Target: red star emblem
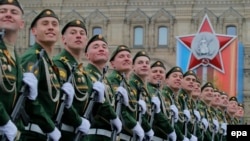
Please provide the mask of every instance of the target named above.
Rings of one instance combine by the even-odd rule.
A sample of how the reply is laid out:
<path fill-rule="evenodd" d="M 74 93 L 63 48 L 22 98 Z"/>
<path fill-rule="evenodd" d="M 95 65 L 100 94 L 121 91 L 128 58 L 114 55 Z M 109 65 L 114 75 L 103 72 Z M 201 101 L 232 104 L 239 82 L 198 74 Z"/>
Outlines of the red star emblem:
<path fill-rule="evenodd" d="M 201 25 L 197 33 L 196 34 L 188 35 L 177 37 L 177 41 L 178 40 L 184 44 L 192 53 L 190 58 L 189 61 L 188 69 L 194 69 L 200 66 L 200 65 L 207 66 L 209 65 L 215 69 L 216 69 L 221 72 L 224 73 L 223 61 L 222 60 L 221 54 L 224 48 L 225 48 L 236 38 L 235 36 L 216 34 L 214 31 L 209 19 L 207 15 L 206 14 Z"/>

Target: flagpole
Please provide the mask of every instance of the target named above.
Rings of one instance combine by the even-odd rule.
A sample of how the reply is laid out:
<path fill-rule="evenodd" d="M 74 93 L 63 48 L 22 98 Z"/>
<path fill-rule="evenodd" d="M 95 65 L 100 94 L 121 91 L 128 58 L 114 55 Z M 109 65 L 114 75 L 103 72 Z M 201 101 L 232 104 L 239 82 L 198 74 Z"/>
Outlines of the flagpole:
<path fill-rule="evenodd" d="M 208 70 L 207 66 L 203 65 L 202 68 L 202 84 L 205 84 L 207 81 L 207 70 Z"/>

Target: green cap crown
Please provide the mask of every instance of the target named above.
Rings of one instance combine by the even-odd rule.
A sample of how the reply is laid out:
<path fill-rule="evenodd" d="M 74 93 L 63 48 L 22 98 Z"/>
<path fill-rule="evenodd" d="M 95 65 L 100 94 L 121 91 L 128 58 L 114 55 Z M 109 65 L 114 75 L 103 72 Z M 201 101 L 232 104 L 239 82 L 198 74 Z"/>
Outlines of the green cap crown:
<path fill-rule="evenodd" d="M 224 91 L 220 91 L 221 96 L 222 95 L 226 95 L 227 97 L 227 95 Z"/>
<path fill-rule="evenodd" d="M 201 84 L 201 81 L 197 76 L 196 81 L 197 83 Z"/>
<path fill-rule="evenodd" d="M 140 51 L 136 53 L 133 59 L 133 65 L 136 59 L 137 58 L 141 56 L 144 56 L 149 58 L 150 61 L 150 58 L 148 54 L 144 51 Z"/>
<path fill-rule="evenodd" d="M 107 42 L 104 37 L 100 34 L 96 34 L 98 35 L 94 35 L 88 42 L 85 48 L 85 53 L 86 53 L 89 46 L 92 42 L 100 40 L 101 41 L 105 42 L 107 45 Z"/>
<path fill-rule="evenodd" d="M 0 5 L 8 4 L 9 5 L 13 5 L 19 8 L 21 8 L 19 9 L 23 12 L 21 13 L 24 13 L 23 9 L 21 5 L 18 0 L 0 0 Z"/>
<path fill-rule="evenodd" d="M 209 87 L 213 88 L 214 90 L 214 87 L 212 83 L 210 82 L 205 83 L 201 88 L 201 90 L 202 92 L 204 88 Z"/>
<path fill-rule="evenodd" d="M 238 103 L 238 106 L 242 107 L 244 110 L 244 105 L 242 103 Z"/>
<path fill-rule="evenodd" d="M 126 46 L 124 45 L 119 45 L 113 52 L 111 55 L 110 61 L 113 61 L 115 57 L 119 52 L 124 51 L 129 51 L 127 52 L 131 53 L 130 49 Z"/>
<path fill-rule="evenodd" d="M 61 32 L 61 34 L 64 34 L 68 27 L 79 27 L 85 30 L 86 34 L 87 32 L 86 27 L 83 21 L 76 19 L 77 20 L 73 20 L 67 23 L 63 28 Z"/>
<path fill-rule="evenodd" d="M 234 96 L 233 96 L 229 98 L 229 101 L 234 101 L 238 102 L 236 97 Z"/>
<path fill-rule="evenodd" d="M 166 78 L 168 78 L 170 75 L 171 74 L 175 72 L 181 72 L 183 75 L 183 72 L 181 68 L 177 66 L 175 66 L 171 68 L 166 74 Z"/>
<path fill-rule="evenodd" d="M 57 15 L 55 14 L 53 10 L 49 9 L 45 9 L 39 13 L 32 22 L 30 27 L 33 28 L 37 21 L 42 18 L 47 17 L 51 17 L 56 18 L 59 22 L 59 19 Z"/>
<path fill-rule="evenodd" d="M 166 69 L 164 64 L 162 63 L 164 62 L 158 61 L 154 62 L 151 66 L 151 68 L 156 67 L 161 67 L 165 70 Z"/>
<path fill-rule="evenodd" d="M 191 75 L 195 77 L 196 78 L 197 78 L 196 73 L 192 70 L 188 70 L 187 72 L 183 74 L 183 78 L 184 77 Z"/>

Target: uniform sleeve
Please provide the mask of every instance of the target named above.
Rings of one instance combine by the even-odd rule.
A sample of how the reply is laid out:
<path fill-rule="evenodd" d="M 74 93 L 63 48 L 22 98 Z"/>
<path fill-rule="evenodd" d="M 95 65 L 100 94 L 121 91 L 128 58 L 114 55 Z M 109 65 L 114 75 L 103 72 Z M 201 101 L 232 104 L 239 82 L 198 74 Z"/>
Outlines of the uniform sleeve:
<path fill-rule="evenodd" d="M 132 114 L 134 113 L 130 113 L 128 108 L 122 104 L 121 111 L 122 121 L 126 127 L 126 128 L 131 129 L 136 126 L 137 122 Z M 119 85 L 118 78 L 113 77 L 113 74 L 112 74 L 108 77 L 110 84 L 111 84 L 113 89 L 117 89 L 120 84 Z"/>
<path fill-rule="evenodd" d="M 154 125 L 166 132 L 168 134 L 172 133 L 174 130 L 170 123 L 169 122 L 166 118 L 166 116 L 161 112 L 157 114 L 155 114 Z"/>
<path fill-rule="evenodd" d="M 1 112 L 0 117 L 0 126 L 2 126 L 6 124 L 10 119 L 10 118 L 4 107 L 2 103 L 0 101 L 0 114 Z"/>
<path fill-rule="evenodd" d="M 65 108 L 64 107 L 64 112 L 63 117 L 62 117 L 65 122 L 65 120 L 68 121 L 75 121 L 73 122 L 66 122 L 71 124 L 68 124 L 74 126 L 72 127 L 76 127 L 80 126 L 82 121 L 79 114 L 75 108 L 73 104 L 72 105 L 69 109 Z M 63 82 L 63 83 L 67 81 L 69 76 L 70 71 L 67 65 L 64 64 L 61 60 L 55 59 L 53 61 L 56 66 L 58 67 L 60 75 L 60 77 L 59 77 L 61 82 Z M 63 93 L 63 91 L 60 92 Z"/>
<path fill-rule="evenodd" d="M 30 116 L 31 122 L 38 124 L 43 131 L 43 132 L 48 133 L 53 131 L 55 127 L 55 125 L 51 118 L 47 113 L 43 107 L 39 102 L 39 101 L 38 97 L 36 100 L 32 101 L 27 99 L 26 102 L 25 108 L 27 112 L 28 115 Z M 28 71 L 28 64 L 32 62 L 34 63 L 37 59 L 36 55 L 31 53 L 32 54 L 27 54 L 21 58 L 21 62 L 23 67 L 25 70 L 26 71 Z M 39 73 L 41 73 L 40 71 L 42 66 L 40 64 L 39 69 Z M 39 75 L 37 78 L 39 82 Z"/>

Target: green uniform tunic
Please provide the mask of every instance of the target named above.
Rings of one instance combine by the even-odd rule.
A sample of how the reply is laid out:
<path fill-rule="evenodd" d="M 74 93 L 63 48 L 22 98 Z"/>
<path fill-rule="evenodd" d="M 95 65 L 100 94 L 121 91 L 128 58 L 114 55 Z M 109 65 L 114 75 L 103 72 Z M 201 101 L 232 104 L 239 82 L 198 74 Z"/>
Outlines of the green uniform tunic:
<path fill-rule="evenodd" d="M 192 96 L 189 96 L 185 90 L 181 89 L 180 90 L 178 94 L 178 102 L 177 107 L 179 111 L 179 114 L 183 114 L 182 113 L 187 107 L 187 110 L 189 110 L 191 118 L 191 120 L 194 120 L 193 111 L 194 108 L 195 110 L 195 104 L 191 97 Z M 185 136 L 185 131 L 186 129 L 185 124 L 185 120 L 184 115 L 182 115 L 178 116 L 183 118 L 184 119 L 179 119 L 178 124 L 179 128 L 182 129 L 182 132 Z M 192 133 L 193 128 L 193 124 L 190 122 L 192 121 L 188 122 L 187 127 L 187 133 L 186 137 L 190 139 L 193 132 Z M 198 138 L 200 137 L 198 136 L 197 136 Z M 182 120 L 184 121 L 181 121 Z"/>
<path fill-rule="evenodd" d="M 173 94 L 175 93 L 167 86 L 164 86 L 162 91 L 162 95 L 164 100 L 164 102 L 166 109 L 164 110 L 166 110 L 165 114 L 169 120 L 173 120 L 171 118 L 171 113 L 169 112 L 171 112 L 169 107 L 174 104 L 174 105 L 178 105 L 177 94 Z M 177 136 L 177 140 L 178 140 L 182 141 L 184 138 L 184 136 L 182 132 L 177 124 L 174 124 L 174 128 L 176 132 Z"/>
<path fill-rule="evenodd" d="M 174 131 L 174 127 L 171 126 L 169 119 L 167 119 L 167 117 L 164 113 L 165 110 L 166 112 L 166 108 L 164 102 L 164 98 L 162 94 L 161 90 L 158 90 L 157 85 L 150 83 L 148 83 L 147 86 L 148 91 L 151 96 L 155 95 L 156 97 L 157 95 L 160 100 L 161 102 L 161 112 L 157 114 L 155 114 L 153 125 L 153 129 L 156 137 L 162 138 L 163 139 L 167 139 L 167 135 L 173 132 Z M 157 90 L 160 93 L 158 94 L 157 94 Z"/>
<path fill-rule="evenodd" d="M 145 133 L 149 131 L 151 128 L 150 124 L 149 123 L 149 118 L 151 114 L 150 113 L 151 101 L 150 103 L 151 99 L 151 98 L 148 92 L 145 84 L 144 83 L 136 74 L 132 73 L 130 78 L 129 83 L 132 89 L 137 95 L 140 94 L 141 94 L 141 97 L 143 101 L 144 99 L 147 105 L 147 112 L 142 116 L 142 120 L 141 125 L 144 130 Z"/>
<path fill-rule="evenodd" d="M 58 68 L 60 73 L 60 79 L 64 82 L 66 82 L 71 74 L 72 74 L 72 68 L 75 64 L 75 68 L 72 81 L 71 82 L 75 89 L 75 94 L 73 102 L 74 109 L 75 108 L 80 116 L 83 116 L 87 106 L 89 98 L 89 94 L 91 93 L 92 89 L 92 83 L 86 71 L 84 70 L 83 65 L 78 63 L 75 59 L 69 52 L 64 49 L 63 51 L 53 58 L 53 61 Z M 62 120 L 62 125 L 61 129 L 62 135 L 61 141 L 72 141 L 74 138 L 76 134 L 75 133 L 75 128 L 71 126 L 68 125 L 75 121 L 70 121 L 64 118 Z M 86 141 L 87 137 L 85 137 Z"/>
<path fill-rule="evenodd" d="M 92 122 L 91 123 L 91 127 L 90 132 L 88 136 L 90 141 L 110 141 L 111 133 L 111 127 L 110 120 L 115 119 L 117 116 L 114 109 L 114 96 L 113 91 L 110 86 L 111 86 L 106 77 L 104 77 L 103 81 L 106 87 L 105 94 L 105 102 L 103 103 L 96 103 L 93 110 L 93 116 L 94 118 Z M 90 76 L 92 82 L 98 81 L 102 74 L 94 65 L 90 64 L 89 63 L 86 67 L 86 70 Z M 106 134 L 104 135 L 97 134 L 101 132 Z"/>
<path fill-rule="evenodd" d="M 123 81 L 124 82 L 124 86 L 123 87 L 127 90 L 129 99 L 129 104 L 130 105 L 126 106 L 122 104 L 121 113 L 121 115 L 120 115 L 123 125 L 123 129 L 120 134 L 120 139 L 123 140 L 129 140 L 129 138 L 133 137 L 133 135 L 131 129 L 136 126 L 137 122 L 136 120 L 137 112 L 137 106 L 136 93 L 133 92 L 127 80 L 122 78 L 122 76 L 118 71 L 114 70 L 108 75 L 108 77 L 109 81 L 114 89 L 116 90 L 117 87 L 119 87 L 121 82 Z M 124 134 L 130 137 L 128 138 L 124 138 L 126 137 L 122 135 Z"/>
<path fill-rule="evenodd" d="M 18 92 L 20 89 L 22 78 L 22 70 L 20 65 L 18 56 L 16 55 L 15 54 L 15 59 L 12 58 L 4 43 L 2 39 L 0 39 L 0 68 L 1 66 L 0 73 L 0 122 L 0 126 L 4 125 L 10 120 L 10 116 L 17 100 L 19 95 Z M 18 121 L 17 125 L 19 130 L 22 130 L 23 126 L 21 125 L 23 124 Z M 1 136 L 0 134 L 0 138 L 1 140 Z"/>
<path fill-rule="evenodd" d="M 29 126 L 25 127 L 26 130 L 22 133 L 21 139 L 25 141 L 45 141 L 47 137 L 46 138 L 46 133 L 52 132 L 55 127 L 54 121 L 56 118 L 59 106 L 60 106 L 60 99 L 62 95 L 61 86 L 58 78 L 59 73 L 58 69 L 54 64 L 49 57 L 45 51 L 42 59 L 39 64 L 37 69 L 34 72 L 38 80 L 38 96 L 36 100 L 31 103 L 26 103 L 26 110 L 30 117 L 30 122 Z M 25 71 L 30 71 L 31 68 L 39 58 L 39 54 L 43 47 L 36 43 L 23 54 L 21 62 Z M 68 109 L 64 108 L 64 115 L 67 120 L 72 121 L 71 124 L 72 126 L 77 127 L 81 124 L 81 118 L 73 107 Z M 39 129 L 34 130 L 34 126 L 39 127 Z"/>

